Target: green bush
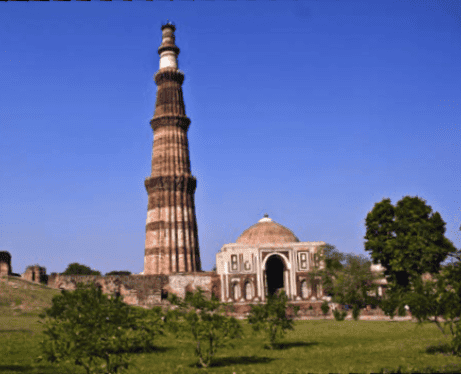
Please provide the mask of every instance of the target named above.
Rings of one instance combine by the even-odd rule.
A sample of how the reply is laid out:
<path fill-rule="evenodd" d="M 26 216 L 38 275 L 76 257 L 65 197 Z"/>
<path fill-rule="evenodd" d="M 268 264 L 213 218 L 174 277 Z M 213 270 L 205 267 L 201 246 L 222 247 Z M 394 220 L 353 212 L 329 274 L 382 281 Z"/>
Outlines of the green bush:
<path fill-rule="evenodd" d="M 347 312 L 345 311 L 339 311 L 338 309 L 334 309 L 336 310 L 333 310 L 333 314 L 336 321 L 344 321 L 345 317 L 347 316 Z"/>
<path fill-rule="evenodd" d="M 321 305 L 321 309 L 324 316 L 326 319 L 326 316 L 328 313 L 330 309 L 328 302 L 325 299 Z"/>
<path fill-rule="evenodd" d="M 255 332 L 257 331 L 264 330 L 267 334 L 270 342 L 269 347 L 272 349 L 276 347 L 276 343 L 278 339 L 284 336 L 286 330 L 293 330 L 294 323 L 292 317 L 288 316 L 287 309 L 287 303 L 288 299 L 284 291 L 279 294 L 269 295 L 266 303 L 264 304 L 251 305 L 251 310 L 248 319 L 249 324 L 250 324 Z M 300 307 L 294 307 L 294 314 L 296 315 Z"/>
<path fill-rule="evenodd" d="M 146 310 L 129 306 L 121 301 L 121 297 L 109 297 L 94 285 L 86 286 L 79 284 L 76 290 L 71 292 L 65 291 L 53 298 L 51 308 L 47 309 L 40 317 L 45 320 L 44 325 L 44 338 L 41 343 L 42 356 L 38 357 L 38 361 L 47 361 L 53 363 L 65 362 L 81 366 L 89 373 L 116 373 L 129 366 L 128 352 L 147 350 L 153 346 L 153 340 L 157 335 L 162 333 L 162 315 L 160 310 Z"/>
<path fill-rule="evenodd" d="M 218 348 L 224 346 L 233 340 L 242 336 L 242 329 L 240 324 L 235 318 L 226 316 L 225 305 L 220 303 L 215 297 L 208 299 L 202 290 L 198 289 L 195 293 L 188 292 L 184 300 L 179 299 L 175 294 L 169 295 L 169 301 L 178 308 L 168 312 L 165 319 L 167 325 L 172 331 L 191 333 L 195 342 L 195 353 L 199 360 L 198 364 L 202 367 L 206 367 L 210 366 Z"/>
<path fill-rule="evenodd" d="M 354 304 L 352 310 L 352 315 L 353 319 L 357 321 L 359 317 L 361 311 L 360 308 L 357 304 Z"/>

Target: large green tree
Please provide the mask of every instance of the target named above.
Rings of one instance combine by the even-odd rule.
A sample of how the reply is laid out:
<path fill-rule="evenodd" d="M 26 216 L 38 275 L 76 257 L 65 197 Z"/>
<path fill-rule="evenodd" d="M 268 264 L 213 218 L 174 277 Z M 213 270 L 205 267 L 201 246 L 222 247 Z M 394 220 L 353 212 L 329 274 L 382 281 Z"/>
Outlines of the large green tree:
<path fill-rule="evenodd" d="M 386 314 L 392 316 L 397 307 L 401 310 L 404 305 L 408 305 L 412 314 L 420 323 L 429 321 L 434 322 L 445 335 L 448 331 L 452 336 L 452 349 L 455 354 L 461 355 L 461 253 L 445 236 L 445 223 L 438 212 L 433 213 L 431 208 L 422 198 L 405 196 L 394 207 L 388 199 L 384 199 L 375 205 L 366 218 L 365 250 L 370 251 L 374 262 L 383 264 L 389 285 L 382 307 Z M 442 262 L 447 259 L 452 260 L 442 266 Z M 443 317 L 444 322 L 439 321 L 439 317 Z"/>
<path fill-rule="evenodd" d="M 422 198 L 406 196 L 399 201 L 394 207 L 389 199 L 384 199 L 380 202 L 375 204 L 373 210 L 367 214 L 366 221 L 365 250 L 370 252 L 374 263 L 380 263 L 385 269 L 384 273 L 392 289 L 397 287 L 401 290 L 408 290 L 412 282 L 425 273 L 435 274 L 439 271 L 440 265 L 447 257 L 450 252 L 455 252 L 456 248 L 445 236 L 445 223 L 438 212 L 433 213 L 431 208 Z"/>
<path fill-rule="evenodd" d="M 101 275 L 100 271 L 93 270 L 89 267 L 88 266 L 77 263 L 71 263 L 62 274 L 63 275 Z"/>

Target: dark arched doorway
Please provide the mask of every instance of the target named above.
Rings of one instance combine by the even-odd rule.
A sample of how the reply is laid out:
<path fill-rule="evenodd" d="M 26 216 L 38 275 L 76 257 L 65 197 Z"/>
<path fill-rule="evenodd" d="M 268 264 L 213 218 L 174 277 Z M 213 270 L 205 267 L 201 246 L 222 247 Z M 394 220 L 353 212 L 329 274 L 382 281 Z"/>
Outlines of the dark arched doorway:
<path fill-rule="evenodd" d="M 281 257 L 277 255 L 273 255 L 269 257 L 266 263 L 266 274 L 267 294 L 271 295 L 275 294 L 278 289 L 284 289 L 284 276 L 285 266 L 283 261 Z"/>

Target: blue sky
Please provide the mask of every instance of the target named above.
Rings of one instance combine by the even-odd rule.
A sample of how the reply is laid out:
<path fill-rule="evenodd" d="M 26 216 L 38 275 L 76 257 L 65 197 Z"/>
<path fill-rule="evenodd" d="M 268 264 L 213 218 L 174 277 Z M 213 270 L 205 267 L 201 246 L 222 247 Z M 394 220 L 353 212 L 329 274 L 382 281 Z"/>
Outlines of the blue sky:
<path fill-rule="evenodd" d="M 461 4 L 457 1 L 373 1 L 139 2 L 3 3 L 0 8 L 0 248 L 12 254 L 13 271 L 22 273 L 28 265 L 39 263 L 50 272 L 62 272 L 70 262 L 80 262 L 104 273 L 113 270 L 128 270 L 137 273 L 143 270 L 147 194 L 143 182 L 150 172 L 153 133 L 149 124 L 155 105 L 156 87 L 152 77 L 158 69 L 161 26 L 168 19 L 176 23 L 176 42 L 181 51 L 178 64 L 186 77 L 183 87 L 187 116 L 192 120 L 189 135 L 192 172 L 197 178 L 196 206 L 202 267 L 210 271 L 221 246 L 231 242 L 266 213 L 277 222 L 291 229 L 303 241 L 323 241 L 335 245 L 340 251 L 364 254 L 364 219 L 375 203 L 389 196 L 394 204 L 405 195 L 422 197 L 447 223 L 446 236 L 461 248 L 461 108 Z"/>

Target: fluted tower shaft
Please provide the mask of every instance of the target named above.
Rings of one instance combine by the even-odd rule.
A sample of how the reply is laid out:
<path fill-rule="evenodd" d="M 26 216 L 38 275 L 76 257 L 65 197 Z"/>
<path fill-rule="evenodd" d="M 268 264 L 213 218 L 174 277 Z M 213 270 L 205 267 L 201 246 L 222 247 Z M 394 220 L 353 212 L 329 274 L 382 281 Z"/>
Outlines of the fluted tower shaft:
<path fill-rule="evenodd" d="M 154 133 L 151 174 L 145 181 L 145 185 L 148 195 L 148 207 L 146 227 L 144 274 L 166 274 L 201 271 L 201 265 L 198 242 L 194 197 L 196 186 L 196 180 L 191 174 L 187 133 L 191 120 L 186 116 L 182 90 L 184 76 L 182 72 L 178 70 L 177 59 L 179 48 L 175 45 L 174 26 L 168 23 L 162 26 L 162 43 L 158 50 L 160 57 L 160 67 L 154 78 L 158 88 L 154 116 L 150 122 Z"/>

